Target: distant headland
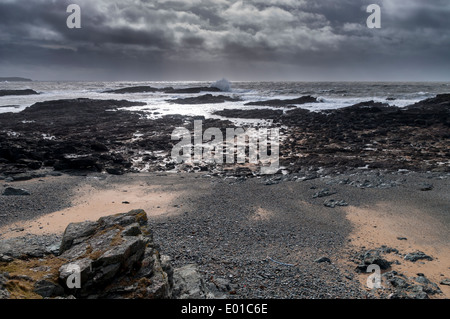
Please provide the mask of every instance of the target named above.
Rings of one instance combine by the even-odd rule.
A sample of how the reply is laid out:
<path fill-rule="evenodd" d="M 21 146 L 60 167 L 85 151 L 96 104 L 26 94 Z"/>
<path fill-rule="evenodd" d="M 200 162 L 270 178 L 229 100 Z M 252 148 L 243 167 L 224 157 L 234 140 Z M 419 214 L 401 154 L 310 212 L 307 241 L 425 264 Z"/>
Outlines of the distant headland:
<path fill-rule="evenodd" d="M 30 79 L 18 77 L 0 77 L 0 82 L 8 81 L 9 82 L 31 82 L 32 80 Z"/>

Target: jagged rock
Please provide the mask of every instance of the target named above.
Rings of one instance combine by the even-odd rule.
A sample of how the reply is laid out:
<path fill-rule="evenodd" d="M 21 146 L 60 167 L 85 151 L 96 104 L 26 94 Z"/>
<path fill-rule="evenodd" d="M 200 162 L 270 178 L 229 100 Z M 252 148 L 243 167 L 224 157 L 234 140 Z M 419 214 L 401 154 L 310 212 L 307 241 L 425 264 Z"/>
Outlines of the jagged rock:
<path fill-rule="evenodd" d="M 0 242 L 0 253 L 4 256 L 11 256 L 17 258 L 41 258 L 39 262 L 55 265 L 51 273 L 46 273 L 38 280 L 26 279 L 34 283 L 34 293 L 46 298 L 58 296 L 65 298 L 71 295 L 77 298 L 170 298 L 172 294 L 173 274 L 170 258 L 166 257 L 162 260 L 153 241 L 153 235 L 147 220 L 147 214 L 142 210 L 133 210 L 129 212 L 103 217 L 96 221 L 88 221 L 69 224 L 62 237 L 58 255 L 54 256 L 50 250 L 54 250 L 55 245 L 32 238 L 37 242 L 33 247 L 31 239 L 19 238 L 4 240 Z M 24 280 L 16 276 L 16 280 Z M 0 293 L 3 297 L 6 293 Z"/>
<path fill-rule="evenodd" d="M 96 222 L 88 221 L 77 223 L 70 223 L 65 229 L 61 243 L 60 250 L 60 254 L 71 248 L 74 243 L 77 239 L 81 239 L 91 235 L 96 231 L 97 226 L 98 226 Z"/>
<path fill-rule="evenodd" d="M 141 210 L 134 210 L 127 213 L 103 217 L 96 222 L 73 223 L 69 225 L 63 235 L 60 251 L 60 258 L 76 259 L 60 267 L 59 281 L 64 282 L 71 274 L 71 269 L 78 269 L 81 276 L 81 289 L 72 294 L 84 297 L 97 293 L 101 289 L 116 282 L 121 278 L 131 279 L 128 277 L 134 270 L 138 270 L 145 255 L 152 254 L 153 249 L 147 246 L 152 240 L 152 236 L 147 227 L 147 214 Z M 169 287 L 168 280 L 159 280 L 158 285 L 165 289 Z M 154 268 L 146 274 L 158 275 Z M 168 275 L 161 275 L 160 278 L 166 278 Z M 108 295 L 108 290 L 103 292 Z M 117 288 L 114 293 L 118 293 Z"/>
<path fill-rule="evenodd" d="M 231 286 L 226 280 L 217 279 L 207 285 L 194 264 L 173 270 L 170 256 L 160 256 L 158 245 L 153 242 L 153 234 L 148 221 L 146 212 L 142 210 L 133 210 L 125 213 L 102 217 L 96 221 L 88 221 L 69 224 L 63 234 L 59 245 L 37 236 L 17 238 L 0 241 L 0 255 L 7 257 L 24 258 L 15 266 L 28 268 L 27 263 L 38 257 L 43 266 L 35 269 L 40 272 L 40 278 L 14 275 L 15 286 L 23 280 L 34 285 L 29 293 L 46 298 L 87 298 L 91 299 L 102 298 L 110 299 L 125 298 L 142 298 L 146 299 L 169 298 L 226 298 Z M 7 280 L 0 276 L 0 298 L 9 298 L 9 293 L 1 282 Z M 55 247 L 60 248 L 54 256 Z"/>
<path fill-rule="evenodd" d="M 362 254 L 361 254 L 357 257 L 363 262 L 356 267 L 356 271 L 361 272 L 366 272 L 368 266 L 374 264 L 378 265 L 381 269 L 385 269 L 383 270 L 390 268 L 391 264 L 392 263 L 386 260 L 387 259 L 382 258 L 381 254 L 386 252 L 387 251 L 382 248 L 378 249 L 372 249 L 367 251 Z"/>

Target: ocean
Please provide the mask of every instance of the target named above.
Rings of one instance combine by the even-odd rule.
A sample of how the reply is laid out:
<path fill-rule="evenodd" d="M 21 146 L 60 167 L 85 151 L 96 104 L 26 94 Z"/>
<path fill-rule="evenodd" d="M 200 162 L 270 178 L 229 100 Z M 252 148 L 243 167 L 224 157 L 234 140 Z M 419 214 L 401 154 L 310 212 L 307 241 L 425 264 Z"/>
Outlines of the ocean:
<path fill-rule="evenodd" d="M 39 95 L 19 96 L 8 96 L 0 97 L 0 113 L 9 112 L 19 112 L 37 102 L 52 100 L 81 98 L 102 99 L 122 99 L 147 103 L 148 105 L 128 108 L 132 111 L 144 111 L 149 118 L 155 118 L 170 114 L 201 116 L 208 118 L 222 118 L 211 114 L 215 111 L 227 109 L 238 109 L 269 108 L 262 106 L 244 106 L 246 102 L 273 99 L 289 99 L 311 94 L 321 102 L 300 105 L 301 107 L 313 111 L 319 111 L 327 109 L 336 109 L 371 100 L 387 103 L 393 106 L 403 107 L 443 93 L 450 93 L 450 82 L 414 82 L 408 83 L 370 82 L 230 82 L 231 88 L 228 92 L 208 92 L 196 94 L 139 93 L 125 94 L 103 93 L 104 91 L 134 86 L 150 86 L 160 88 L 168 87 L 181 88 L 188 87 L 209 86 L 215 82 L 185 81 L 163 81 L 134 82 L 128 81 L 106 82 L 53 82 L 36 81 L 32 82 L 0 82 L 0 90 L 13 89 L 32 89 L 40 93 Z M 166 100 L 202 95 L 207 93 L 241 97 L 241 102 L 227 102 L 218 104 L 180 105 L 170 103 Z"/>

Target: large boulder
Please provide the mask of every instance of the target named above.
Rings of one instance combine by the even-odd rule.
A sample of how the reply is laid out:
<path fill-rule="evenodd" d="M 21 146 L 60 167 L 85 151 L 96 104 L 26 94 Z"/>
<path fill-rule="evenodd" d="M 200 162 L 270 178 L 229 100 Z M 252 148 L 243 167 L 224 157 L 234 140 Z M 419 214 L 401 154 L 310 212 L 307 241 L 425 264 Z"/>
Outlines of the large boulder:
<path fill-rule="evenodd" d="M 133 210 L 125 213 L 102 217 L 96 221 L 87 221 L 69 224 L 62 235 L 59 243 L 52 237 L 34 235 L 0 241 L 0 298 L 41 298 L 122 299 L 215 298 L 226 298 L 232 288 L 226 280 L 218 278 L 208 284 L 194 265 L 189 265 L 173 270 L 170 257 L 159 254 L 159 246 L 153 242 L 153 233 L 149 225 L 146 212 L 142 210 Z M 12 271 L 8 276 L 2 274 Z M 7 287 L 14 287 L 10 292 Z"/>
<path fill-rule="evenodd" d="M 126 213 L 103 217 L 94 223 L 89 221 L 69 224 L 64 233 L 62 238 L 59 257 L 68 261 L 59 268 L 59 281 L 66 289 L 67 293 L 83 298 L 88 297 L 131 297 L 137 294 L 143 297 L 150 297 L 169 298 L 171 289 L 168 276 L 160 266 L 160 256 L 154 249 L 152 233 L 148 226 L 146 213 L 142 210 L 134 210 Z M 149 280 L 145 288 L 137 283 L 147 280 Z M 69 283 L 78 278 L 78 287 Z M 124 281 L 128 288 L 123 290 Z"/>

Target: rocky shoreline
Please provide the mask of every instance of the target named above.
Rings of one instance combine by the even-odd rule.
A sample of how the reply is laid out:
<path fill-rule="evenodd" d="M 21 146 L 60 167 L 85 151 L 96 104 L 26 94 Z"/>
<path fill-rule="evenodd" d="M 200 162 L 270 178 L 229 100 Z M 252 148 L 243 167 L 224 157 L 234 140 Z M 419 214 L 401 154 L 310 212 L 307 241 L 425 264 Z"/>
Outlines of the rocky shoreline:
<path fill-rule="evenodd" d="M 0 255 L 0 297 L 51 298 L 364 298 L 437 298 L 445 282 L 432 282 L 424 272 L 411 277 L 396 269 L 396 263 L 385 256 L 396 256 L 405 260 L 399 263 L 436 262 L 435 256 L 425 251 L 402 251 L 398 247 L 364 248 L 359 246 L 345 259 L 353 265 L 346 268 L 338 261 L 351 233 L 351 227 L 346 219 L 347 209 L 366 205 L 375 206 L 374 199 L 396 201 L 395 194 L 400 193 L 419 206 L 422 194 L 434 194 L 440 202 L 427 213 L 446 221 L 440 210 L 448 198 L 444 195 L 448 189 L 450 130 L 450 95 L 446 94 L 401 109 L 370 101 L 338 110 L 312 112 L 290 104 L 309 101 L 314 97 L 301 97 L 292 101 L 272 100 L 258 104 L 269 108 L 218 111 L 218 115 L 231 118 L 266 118 L 279 128 L 283 138 L 280 148 L 280 170 L 274 175 L 261 175 L 251 167 L 239 165 L 217 165 L 202 163 L 197 165 L 175 164 L 169 157 L 174 144 L 170 137 L 175 127 L 184 127 L 192 131 L 194 119 L 203 119 L 203 129 L 214 127 L 223 130 L 236 126 L 231 121 L 174 115 L 150 120 L 144 112 L 128 112 L 126 108 L 144 104 L 121 100 L 62 100 L 37 103 L 21 112 L 0 114 L 0 178 L 3 182 L 1 201 L 5 203 L 0 211 L 2 225 L 47 214 L 71 205 L 72 192 L 90 176 L 97 181 L 120 181 L 126 185 L 143 171 L 153 175 L 146 177 L 157 185 L 167 182 L 203 196 L 197 200 L 188 197 L 172 208 L 184 210 L 174 215 L 151 219 L 151 232 L 147 220 L 136 220 L 143 212 L 137 211 L 70 226 L 64 235 L 16 237 L 2 240 Z M 384 267 L 383 280 L 389 286 L 381 292 L 368 292 L 361 288 L 358 275 L 369 263 Z M 83 281 L 87 290 L 72 292 L 63 287 L 65 263 L 80 262 L 85 270 Z M 151 92 L 149 87 L 136 87 L 116 92 Z M 209 94 L 187 99 L 189 103 L 200 102 Z M 54 188 L 55 200 L 42 194 Z M 201 93 L 204 88 L 193 88 L 185 93 Z M 32 273 L 24 273 L 24 268 L 40 268 Z M 71 227 L 75 227 L 76 233 L 68 240 Z M 35 259 L 46 260 L 41 266 Z M 36 190 L 41 194 L 36 202 Z M 279 106 L 290 108 L 283 112 Z M 181 173 L 168 176 L 168 172 Z"/>
<path fill-rule="evenodd" d="M 145 167 L 149 171 L 173 170 L 175 166 L 169 154 L 174 145 L 170 135 L 177 126 L 192 129 L 194 119 L 203 119 L 203 128 L 216 127 L 222 130 L 235 127 L 231 121 L 178 116 L 165 116 L 159 119 L 148 119 L 143 112 L 129 112 L 125 108 L 143 103 L 115 100 L 100 100 L 78 99 L 37 103 L 21 112 L 0 114 L 1 129 L 0 134 L 0 176 L 10 177 L 46 167 L 58 170 L 79 170 L 106 171 L 112 174 L 121 174 Z M 281 166 L 290 173 L 327 168 L 332 168 L 336 171 L 344 171 L 350 168 L 364 167 L 374 169 L 427 171 L 450 172 L 449 157 L 450 95 L 440 95 L 435 98 L 423 101 L 405 108 L 390 107 L 372 101 L 337 110 L 313 112 L 297 107 L 283 113 L 268 109 L 254 110 L 231 110 L 217 111 L 218 115 L 235 118 L 262 118 L 274 120 L 272 126 L 279 127 L 284 138 L 280 148 Z M 211 172 L 224 171 L 225 167 L 219 165 L 209 166 L 203 168 Z M 188 98 L 190 104 L 197 98 L 201 104 L 204 96 Z M 173 103 L 184 103 L 185 99 L 174 99 Z M 222 100 L 226 96 L 210 96 Z"/>

